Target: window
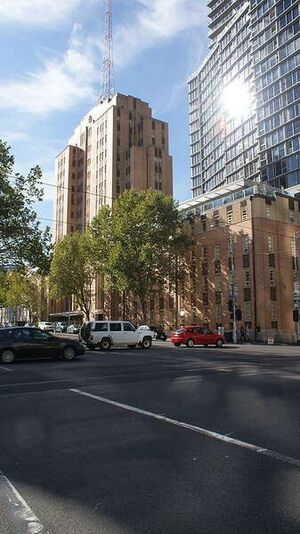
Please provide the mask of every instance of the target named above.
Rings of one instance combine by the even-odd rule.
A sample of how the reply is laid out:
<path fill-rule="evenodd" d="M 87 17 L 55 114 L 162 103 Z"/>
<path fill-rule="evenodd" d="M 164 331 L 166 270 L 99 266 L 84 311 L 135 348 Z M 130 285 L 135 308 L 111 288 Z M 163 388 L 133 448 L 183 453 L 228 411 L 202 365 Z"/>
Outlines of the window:
<path fill-rule="evenodd" d="M 219 273 L 215 275 L 215 290 L 217 291 L 221 291 L 221 274 Z"/>
<path fill-rule="evenodd" d="M 208 305 L 208 295 L 207 293 L 203 293 L 203 305 Z"/>
<path fill-rule="evenodd" d="M 243 207 L 242 209 L 241 207 L 241 219 L 242 221 L 246 221 L 248 217 L 247 207 Z"/>
<path fill-rule="evenodd" d="M 215 272 L 217 273 L 221 272 L 221 264 L 220 260 L 215 260 Z"/>
<path fill-rule="evenodd" d="M 270 287 L 270 299 L 271 301 L 275 301 L 277 300 L 277 296 L 276 287 Z"/>
<path fill-rule="evenodd" d="M 111 322 L 110 325 L 110 331 L 113 332 L 118 332 L 122 330 L 121 327 L 121 323 L 119 322 Z"/>
<path fill-rule="evenodd" d="M 242 243 L 243 253 L 247 254 L 249 251 L 249 235 L 247 234 L 243 234 L 242 237 Z"/>
<path fill-rule="evenodd" d="M 214 254 L 215 260 L 220 260 L 220 255 L 221 251 L 220 249 L 220 245 L 221 244 L 217 243 L 214 248 Z"/>
<path fill-rule="evenodd" d="M 232 224 L 233 220 L 233 211 L 231 210 L 232 211 L 227 211 L 227 222 L 228 224 Z"/>
<path fill-rule="evenodd" d="M 244 317 L 245 321 L 251 321 L 252 318 L 251 313 L 251 302 L 245 302 L 244 305 Z"/>
<path fill-rule="evenodd" d="M 266 205 L 265 210 L 266 217 L 269 218 L 271 217 L 271 209 L 269 205 Z"/>
<path fill-rule="evenodd" d="M 134 326 L 130 323 L 124 323 L 123 328 L 124 326 L 124 331 L 135 331 L 135 330 Z M 154 302 L 152 298 L 153 303 L 154 305 Z"/>
<path fill-rule="evenodd" d="M 271 287 L 275 287 L 276 285 L 276 274 L 274 270 L 270 270 L 270 274 L 269 272 L 270 278 L 270 285 Z"/>
<path fill-rule="evenodd" d="M 275 254 L 271 253 L 273 254 L 269 254 L 268 256 L 269 260 L 269 267 L 275 267 Z"/>
<path fill-rule="evenodd" d="M 268 252 L 273 252 L 273 236 L 271 236 L 269 235 L 267 239 L 267 244 Z"/>
<path fill-rule="evenodd" d="M 251 289 L 249 288 L 244 288 L 244 302 L 247 302 L 251 301 Z"/>
<path fill-rule="evenodd" d="M 277 303 L 273 301 L 272 301 L 270 305 L 270 317 L 271 321 L 277 321 Z"/>
<path fill-rule="evenodd" d="M 94 327 L 94 331 L 99 332 L 108 331 L 108 324 L 107 322 L 105 323 L 95 323 Z"/>
<path fill-rule="evenodd" d="M 207 246 L 202 246 L 201 250 L 201 254 L 202 258 L 207 259 Z"/>
<path fill-rule="evenodd" d="M 245 270 L 243 271 L 244 283 L 244 287 L 249 287 L 250 285 L 250 272 L 249 270 Z"/>
<path fill-rule="evenodd" d="M 244 254 L 243 257 L 243 268 L 248 268 L 250 267 L 250 263 L 249 254 Z"/>
<path fill-rule="evenodd" d="M 46 333 L 38 330 L 32 330 L 32 337 L 34 340 L 38 340 L 45 341 L 49 339 L 50 338 L 49 334 Z"/>
<path fill-rule="evenodd" d="M 16 340 L 29 341 L 31 337 L 31 331 L 29 330 L 23 330 L 19 329 L 21 330 L 14 330 L 13 333 L 13 338 Z M 48 336 L 46 333 L 46 337 L 48 338 Z M 35 332 L 39 332 L 38 330 Z"/>

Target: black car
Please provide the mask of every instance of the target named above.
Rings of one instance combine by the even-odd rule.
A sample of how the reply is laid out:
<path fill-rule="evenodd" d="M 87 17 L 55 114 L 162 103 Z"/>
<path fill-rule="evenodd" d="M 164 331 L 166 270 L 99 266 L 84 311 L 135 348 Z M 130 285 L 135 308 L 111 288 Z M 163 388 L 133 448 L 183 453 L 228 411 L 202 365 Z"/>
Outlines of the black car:
<path fill-rule="evenodd" d="M 166 341 L 167 337 L 167 335 L 163 329 L 163 328 L 160 327 L 150 326 L 150 328 L 156 335 L 155 339 L 158 340 Z"/>
<path fill-rule="evenodd" d="M 59 357 L 69 361 L 73 360 L 77 356 L 84 353 L 84 346 L 77 340 L 56 337 L 49 333 L 36 328 L 24 327 L 9 327 L 0 329 L 0 363 L 11 363 L 18 358 L 55 358 Z"/>

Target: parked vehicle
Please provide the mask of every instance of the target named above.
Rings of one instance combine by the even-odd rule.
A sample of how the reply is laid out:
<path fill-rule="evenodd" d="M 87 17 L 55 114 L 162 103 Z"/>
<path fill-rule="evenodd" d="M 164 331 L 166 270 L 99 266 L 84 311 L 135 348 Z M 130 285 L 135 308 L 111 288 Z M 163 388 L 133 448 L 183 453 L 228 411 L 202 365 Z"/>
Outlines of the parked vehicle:
<path fill-rule="evenodd" d="M 13 327 L 9 328 L 4 328 L 0 330 L 0 361 L 4 364 L 11 364 L 16 358 L 55 358 L 60 357 L 68 361 L 74 360 L 79 355 L 84 353 L 85 349 L 81 342 L 77 340 L 56 337 L 49 333 L 36 328 L 28 327 Z"/>
<path fill-rule="evenodd" d="M 55 325 L 55 332 L 59 333 L 63 333 L 67 331 L 68 324 L 65 322 L 56 322 Z"/>
<path fill-rule="evenodd" d="M 178 348 L 182 343 L 188 347 L 192 347 L 195 345 L 203 345 L 206 347 L 209 345 L 214 345 L 221 349 L 225 341 L 224 337 L 209 330 L 205 328 L 197 326 L 187 326 L 179 329 L 175 331 L 169 340 Z"/>
<path fill-rule="evenodd" d="M 69 334 L 78 334 L 80 329 L 80 325 L 75 324 L 71 324 L 67 327 L 66 332 Z"/>
<path fill-rule="evenodd" d="M 137 327 L 136 330 L 137 331 L 139 332 L 142 331 L 146 332 L 151 336 L 152 340 L 156 338 L 155 332 L 147 325 L 141 325 Z"/>
<path fill-rule="evenodd" d="M 166 341 L 167 337 L 168 337 L 165 331 L 160 327 L 150 326 L 150 328 L 155 334 L 155 339 L 158 340 Z"/>
<path fill-rule="evenodd" d="M 124 321 L 91 321 L 84 324 L 80 331 L 80 339 L 87 344 L 88 349 L 94 349 L 96 348 L 107 351 L 113 346 L 127 346 L 131 348 L 138 346 L 144 349 L 149 349 L 151 346 L 154 333 L 150 330 L 146 329 L 136 329 L 130 322 Z"/>
<path fill-rule="evenodd" d="M 48 332 L 54 332 L 54 324 L 51 322 L 41 321 L 43 322 L 39 322 L 38 327 L 41 330 Z"/>

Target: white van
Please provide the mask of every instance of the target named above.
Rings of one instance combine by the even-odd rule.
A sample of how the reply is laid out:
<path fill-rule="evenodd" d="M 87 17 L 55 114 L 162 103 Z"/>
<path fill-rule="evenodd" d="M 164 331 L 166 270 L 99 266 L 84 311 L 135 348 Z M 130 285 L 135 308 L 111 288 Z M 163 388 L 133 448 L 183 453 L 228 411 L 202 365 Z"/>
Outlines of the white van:
<path fill-rule="evenodd" d="M 50 332 L 54 332 L 55 329 L 54 324 L 55 323 L 42 321 L 38 323 L 38 328 L 44 331 Z"/>
<path fill-rule="evenodd" d="M 113 346 L 127 346 L 131 348 L 138 346 L 144 349 L 148 349 L 151 347 L 154 334 L 151 330 L 136 329 L 129 321 L 90 321 L 83 325 L 80 331 L 79 338 L 86 344 L 89 349 L 93 349 L 98 348 L 107 351 Z"/>

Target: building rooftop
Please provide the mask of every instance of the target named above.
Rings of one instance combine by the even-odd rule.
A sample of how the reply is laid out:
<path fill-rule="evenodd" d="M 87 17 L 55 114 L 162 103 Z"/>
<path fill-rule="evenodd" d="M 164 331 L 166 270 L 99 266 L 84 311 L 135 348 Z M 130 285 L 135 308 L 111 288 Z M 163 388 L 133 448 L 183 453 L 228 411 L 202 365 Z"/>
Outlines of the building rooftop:
<path fill-rule="evenodd" d="M 250 196 L 257 195 L 259 194 L 272 197 L 276 194 L 283 195 L 290 197 L 294 196 L 292 191 L 282 190 L 273 187 L 265 183 L 257 183 L 246 179 L 242 179 L 222 186 L 216 189 L 210 191 L 202 195 L 183 202 L 179 204 L 178 209 L 183 218 L 192 215 L 202 214 L 206 212 L 220 207 L 227 204 L 232 204 Z"/>

